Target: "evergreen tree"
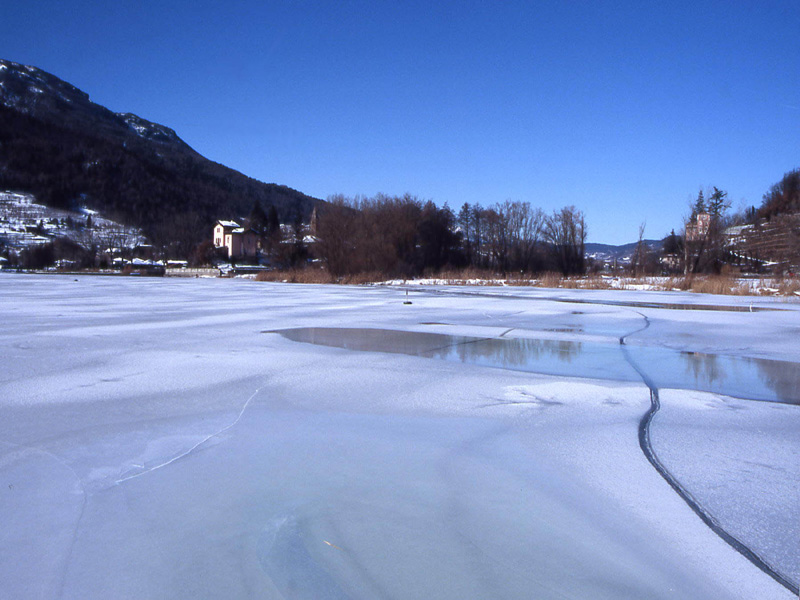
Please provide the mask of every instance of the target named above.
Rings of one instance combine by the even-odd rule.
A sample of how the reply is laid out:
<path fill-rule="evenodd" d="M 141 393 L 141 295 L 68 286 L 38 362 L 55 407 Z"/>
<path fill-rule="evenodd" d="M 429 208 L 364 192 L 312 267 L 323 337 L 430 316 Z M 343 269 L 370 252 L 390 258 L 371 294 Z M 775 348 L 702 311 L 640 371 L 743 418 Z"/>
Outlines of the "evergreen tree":
<path fill-rule="evenodd" d="M 275 234 L 280 228 L 280 220 L 278 215 L 277 210 L 274 205 L 271 205 L 268 212 L 267 219 L 267 227 L 269 235 Z"/>
<path fill-rule="evenodd" d="M 703 192 L 704 191 L 700 190 L 698 196 L 692 209 L 692 220 L 701 213 L 706 212 L 706 205 Z"/>
<path fill-rule="evenodd" d="M 472 209 L 468 203 L 464 203 L 458 215 L 457 224 L 461 230 L 463 247 L 467 264 L 471 264 L 472 260 L 473 221 L 472 216 Z"/>
<path fill-rule="evenodd" d="M 255 231 L 260 234 L 265 233 L 268 229 L 268 219 L 267 215 L 264 211 L 259 200 L 256 200 L 252 209 L 248 217 L 249 226 Z"/>
<path fill-rule="evenodd" d="M 678 254 L 681 249 L 680 239 L 675 233 L 674 228 L 669 235 L 665 238 L 663 242 L 663 254 Z"/>
<path fill-rule="evenodd" d="M 707 207 L 708 211 L 714 219 L 719 219 L 730 206 L 730 204 L 727 200 L 727 192 L 720 190 L 716 186 L 712 189 L 714 190 L 709 199 Z"/>

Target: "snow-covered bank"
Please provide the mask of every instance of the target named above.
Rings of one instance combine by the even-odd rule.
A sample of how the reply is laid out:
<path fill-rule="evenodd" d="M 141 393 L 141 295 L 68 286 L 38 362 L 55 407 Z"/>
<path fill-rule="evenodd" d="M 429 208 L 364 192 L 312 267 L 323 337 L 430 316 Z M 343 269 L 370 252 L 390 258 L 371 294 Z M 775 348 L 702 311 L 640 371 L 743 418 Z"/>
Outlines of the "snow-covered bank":
<path fill-rule="evenodd" d="M 248 597 L 343 598 L 565 598 L 789 598 L 793 597 L 707 529 L 645 460 L 637 445 L 637 424 L 650 402 L 644 385 L 551 377 L 405 355 L 353 351 L 294 342 L 266 331 L 291 327 L 360 327 L 488 335 L 548 336 L 552 339 L 610 341 L 641 328 L 645 313 L 653 325 L 626 341 L 633 350 L 637 343 L 797 361 L 797 310 L 755 313 L 676 311 L 554 301 L 543 291 L 510 290 L 509 297 L 420 292 L 411 294 L 412 306 L 398 289 L 279 285 L 232 280 L 148 280 L 8 275 L 0 280 L 0 345 L 5 362 L 0 378 L 0 522 L 2 552 L 16 560 L 0 562 L 0 578 L 13 597 L 77 598 Z M 733 475 L 725 482 L 732 494 L 747 494 L 749 481 Z M 742 346 L 745 333 L 778 336 Z"/>

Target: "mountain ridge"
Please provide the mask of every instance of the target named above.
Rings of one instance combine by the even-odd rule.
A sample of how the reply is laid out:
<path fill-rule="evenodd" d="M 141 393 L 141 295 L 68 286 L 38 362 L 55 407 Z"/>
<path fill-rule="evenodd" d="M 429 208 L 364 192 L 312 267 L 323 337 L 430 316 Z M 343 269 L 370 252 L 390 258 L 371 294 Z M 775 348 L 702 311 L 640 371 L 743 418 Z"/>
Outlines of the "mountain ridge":
<path fill-rule="evenodd" d="M 586 256 L 605 261 L 630 259 L 637 248 L 639 241 L 619 245 L 599 243 L 586 243 L 584 246 L 584 254 Z M 663 240 L 644 239 L 643 242 L 648 248 L 650 252 L 660 252 L 663 247 Z"/>
<path fill-rule="evenodd" d="M 0 59 L 0 188 L 31 193 L 42 203 L 57 208 L 74 209 L 80 206 L 97 210 L 110 218 L 141 228 L 158 244 L 181 244 L 186 250 L 206 237 L 215 219 L 247 215 L 257 202 L 264 208 L 274 205 L 282 221 L 299 217 L 307 219 L 314 207 L 323 201 L 284 185 L 261 182 L 202 156 L 182 140 L 173 129 L 128 112 L 117 113 L 91 101 L 89 94 L 51 74 L 35 67 Z"/>

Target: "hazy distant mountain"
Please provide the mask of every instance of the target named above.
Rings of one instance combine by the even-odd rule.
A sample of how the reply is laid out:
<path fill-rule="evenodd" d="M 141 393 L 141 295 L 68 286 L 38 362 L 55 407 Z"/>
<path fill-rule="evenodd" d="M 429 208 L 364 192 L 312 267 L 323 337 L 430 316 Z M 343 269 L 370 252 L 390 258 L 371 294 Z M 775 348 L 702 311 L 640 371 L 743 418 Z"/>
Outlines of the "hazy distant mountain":
<path fill-rule="evenodd" d="M 633 242 L 622 245 L 612 245 L 596 243 L 585 243 L 585 256 L 593 258 L 598 261 L 608 262 L 615 260 L 623 263 L 629 261 L 633 254 L 639 242 Z M 663 240 L 644 240 L 651 252 L 660 252 L 663 246 Z"/>
<path fill-rule="evenodd" d="M 33 193 L 40 202 L 57 208 L 72 209 L 85 206 L 124 223 L 142 227 L 149 236 L 163 242 L 181 236 L 186 244 L 209 234 L 208 230 L 216 218 L 233 218 L 248 214 L 256 201 L 260 201 L 264 209 L 274 205 L 282 219 L 289 220 L 297 213 L 307 219 L 318 200 L 285 186 L 260 182 L 205 158 L 193 150 L 169 127 L 153 123 L 131 113 L 116 113 L 90 101 L 88 94 L 42 70 L 0 59 L 0 190 L 13 190 Z"/>

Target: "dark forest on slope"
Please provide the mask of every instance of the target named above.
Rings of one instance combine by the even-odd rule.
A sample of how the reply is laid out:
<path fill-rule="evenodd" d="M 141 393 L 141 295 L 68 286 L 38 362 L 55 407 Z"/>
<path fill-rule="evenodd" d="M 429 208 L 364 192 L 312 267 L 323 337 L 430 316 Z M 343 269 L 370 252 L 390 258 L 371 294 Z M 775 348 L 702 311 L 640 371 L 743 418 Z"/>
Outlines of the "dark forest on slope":
<path fill-rule="evenodd" d="M 757 217 L 768 218 L 779 215 L 791 215 L 800 213 L 800 169 L 796 169 L 785 174 L 779 182 L 773 185 L 765 195 L 761 206 L 755 214 Z"/>
<path fill-rule="evenodd" d="M 204 158 L 189 147 L 170 129 L 129 114 L 117 114 L 90 101 L 87 94 L 45 72 L 6 61 L 0 62 L 0 121 L 0 188 L 34 193 L 39 201 L 57 208 L 88 207 L 128 224 L 139 226 L 158 244 L 177 237 L 187 244 L 206 238 L 214 220 L 247 214 L 258 201 L 263 207 L 275 206 L 281 219 L 292 220 L 298 212 L 305 220 L 319 201 L 287 186 L 263 183 Z"/>

